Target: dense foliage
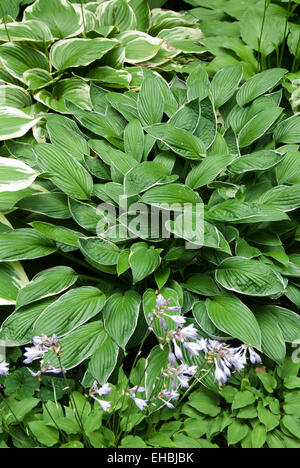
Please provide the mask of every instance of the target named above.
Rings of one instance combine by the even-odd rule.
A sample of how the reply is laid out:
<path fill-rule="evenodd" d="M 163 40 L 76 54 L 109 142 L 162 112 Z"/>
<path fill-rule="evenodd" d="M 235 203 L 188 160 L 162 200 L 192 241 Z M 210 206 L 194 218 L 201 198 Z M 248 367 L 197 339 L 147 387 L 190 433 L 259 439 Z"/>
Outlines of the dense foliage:
<path fill-rule="evenodd" d="M 282 2 L 226 0 L 209 1 L 189 0 L 185 11 L 163 10 L 162 3 L 143 0 L 71 1 L 63 0 L 1 1 L 0 48 L 0 268 L 1 341 L 5 345 L 11 372 L 1 368 L 4 397 L 1 404 L 2 446 L 77 446 L 108 447 L 119 446 L 208 447 L 229 446 L 256 447 L 298 447 L 299 429 L 299 366 L 291 361 L 292 348 L 299 345 L 300 209 L 300 115 L 296 113 L 300 31 L 297 1 Z M 247 363 L 262 364 L 262 368 L 251 369 Z M 24 345 L 27 368 L 22 366 Z M 48 371 L 63 375 L 48 377 Z"/>

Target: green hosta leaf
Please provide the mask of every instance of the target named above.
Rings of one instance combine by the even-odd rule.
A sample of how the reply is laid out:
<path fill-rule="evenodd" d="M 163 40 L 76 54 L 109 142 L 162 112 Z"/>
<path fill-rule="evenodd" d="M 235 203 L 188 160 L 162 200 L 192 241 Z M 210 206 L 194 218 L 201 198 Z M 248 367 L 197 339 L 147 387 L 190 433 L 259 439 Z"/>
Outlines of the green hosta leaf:
<path fill-rule="evenodd" d="M 116 70 L 110 67 L 106 66 L 97 67 L 89 71 L 86 77 L 92 81 L 104 84 L 106 86 L 114 88 L 128 88 L 132 79 L 131 75 L 128 71 L 122 70 Z"/>
<path fill-rule="evenodd" d="M 238 420 L 234 420 L 232 424 L 229 425 L 227 433 L 227 440 L 229 445 L 231 446 L 236 444 L 245 438 L 250 431 L 250 429 L 248 425 Z"/>
<path fill-rule="evenodd" d="M 59 41 L 51 48 L 50 57 L 51 62 L 56 69 L 60 71 L 72 67 L 85 66 L 101 58 L 117 44 L 114 40 L 102 38 L 96 38 L 94 39 L 68 39 Z"/>
<path fill-rule="evenodd" d="M 176 176 L 168 176 L 169 172 L 165 169 L 163 165 L 157 162 L 150 162 L 146 161 L 141 163 L 126 174 L 124 182 L 124 188 L 126 195 L 134 195 L 145 191 L 146 190 L 151 188 L 156 185 L 160 185 L 167 184 L 176 180 Z"/>
<path fill-rule="evenodd" d="M 73 289 L 62 296 L 52 304 L 48 306 L 34 325 L 33 335 L 39 336 L 43 333 L 50 336 L 54 333 L 61 337 L 69 333 L 99 313 L 103 308 L 105 301 L 105 296 L 99 289 L 92 287 L 82 287 L 80 288 Z"/>
<path fill-rule="evenodd" d="M 134 291 L 126 291 L 124 294 L 120 293 L 114 293 L 107 301 L 103 311 L 104 325 L 107 332 L 121 348 L 125 349 L 126 345 L 133 333 L 136 327 L 139 314 L 140 303 L 141 301 L 139 294 Z"/>
<path fill-rule="evenodd" d="M 235 159 L 230 166 L 230 172 L 237 174 L 242 174 L 247 172 L 256 171 L 264 171 L 270 169 L 278 164 L 282 161 L 283 157 L 280 153 L 270 150 L 261 150 Z"/>
<path fill-rule="evenodd" d="M 125 122 L 123 118 L 116 113 L 114 109 L 108 108 L 105 114 L 83 110 L 78 107 L 68 102 L 68 108 L 80 123 L 82 125 L 95 134 L 105 138 L 115 140 L 119 140 L 121 134 L 122 136 L 125 126 Z"/>
<path fill-rule="evenodd" d="M 90 140 L 89 144 L 93 151 L 99 154 L 104 163 L 108 164 L 108 165 L 117 170 L 123 175 L 124 175 L 134 167 L 138 166 L 138 162 L 131 156 L 120 151 L 115 149 L 103 140 Z"/>
<path fill-rule="evenodd" d="M 267 431 L 265 425 L 257 423 L 254 427 L 251 434 L 251 439 L 252 447 L 255 448 L 262 448 L 264 445 L 266 441 L 267 435 Z"/>
<path fill-rule="evenodd" d="M 91 109 L 91 105 L 88 84 L 80 79 L 76 78 L 69 78 L 58 81 L 53 87 L 52 92 L 45 89 L 40 90 L 34 95 L 35 99 L 44 105 L 60 113 L 69 113 L 66 103 L 67 100 L 68 104 L 76 103 L 81 108 L 89 110 Z"/>
<path fill-rule="evenodd" d="M 279 124 L 274 133 L 274 137 L 276 142 L 287 143 L 300 143 L 300 115 L 297 114 L 284 121 Z"/>
<path fill-rule="evenodd" d="M 101 265 L 116 265 L 120 251 L 118 247 L 113 243 L 108 241 L 101 238 L 92 238 L 83 238 L 79 240 L 80 249 L 84 255 L 94 262 L 98 263 Z"/>
<path fill-rule="evenodd" d="M 299 185 L 287 186 L 277 186 L 266 192 L 260 197 L 259 202 L 273 207 L 281 210 L 287 212 L 294 210 L 300 207 L 300 183 Z"/>
<path fill-rule="evenodd" d="M 189 76 L 187 80 L 187 94 L 188 100 L 192 100 L 197 98 L 201 101 L 207 97 L 209 93 L 209 85 L 210 85 L 207 73 L 203 67 L 200 64 Z"/>
<path fill-rule="evenodd" d="M 235 157 L 234 155 L 224 154 L 209 156 L 204 159 L 201 163 L 194 167 L 188 175 L 186 180 L 186 184 L 192 189 L 196 189 L 203 186 L 208 184 L 214 180 L 215 180 L 218 175 L 230 164 L 234 161 Z"/>
<path fill-rule="evenodd" d="M 41 420 L 39 421 L 33 421 L 29 422 L 29 426 L 30 430 L 39 442 L 47 447 L 52 447 L 58 443 L 59 439 L 59 433 L 57 429 L 52 427 L 49 427 L 45 421 Z"/>
<path fill-rule="evenodd" d="M 295 183 L 300 182 L 299 174 L 300 172 L 300 153 L 297 151 L 293 151 L 286 154 L 283 160 L 276 169 L 276 175 L 278 184 L 293 183 L 295 180 Z"/>
<path fill-rule="evenodd" d="M 169 354 L 167 349 L 161 350 L 159 346 L 154 347 L 148 356 L 145 374 L 145 385 L 147 398 L 153 397 L 153 396 L 158 394 L 163 388 L 163 379 L 157 379 L 157 375 L 161 375 L 161 370 L 168 368 L 168 354 Z"/>
<path fill-rule="evenodd" d="M 217 118 L 215 110 L 214 103 L 209 98 L 205 98 L 201 103 L 201 117 L 197 128 L 195 132 L 195 136 L 199 137 L 199 138 L 204 144 L 206 148 L 210 148 L 214 142 L 217 134 Z"/>
<path fill-rule="evenodd" d="M 251 223 L 275 221 L 288 220 L 288 216 L 282 211 L 275 207 L 265 204 L 264 205 L 256 203 L 248 203 L 235 199 L 231 199 L 221 203 L 209 209 L 207 213 L 207 218 L 217 221 L 223 221 L 243 223 Z"/>
<path fill-rule="evenodd" d="M 74 270 L 68 267 L 58 266 L 42 271 L 32 279 L 30 283 L 27 284 L 19 290 L 17 297 L 16 304 L 17 309 L 33 302 L 61 293 L 73 285 L 78 278 Z"/>
<path fill-rule="evenodd" d="M 23 73 L 30 69 L 37 68 L 43 69 L 49 72 L 49 64 L 47 60 L 45 55 L 31 48 L 14 44 L 15 43 L 7 43 L 0 46 L 0 60 L 6 70 L 14 77 L 22 81 L 26 81 L 23 78 Z"/>
<path fill-rule="evenodd" d="M 181 207 L 185 204 L 195 204 L 202 203 L 200 198 L 198 194 L 188 187 L 182 184 L 169 184 L 171 185 L 157 186 L 149 189 L 142 197 L 142 201 L 148 204 L 159 206 L 165 206 L 166 208 L 173 209 L 171 205 Z"/>
<path fill-rule="evenodd" d="M 96 351 L 103 343 L 108 338 L 101 321 L 91 322 L 80 327 L 60 340 L 62 357 L 61 360 L 63 365 L 67 370 L 75 367 L 95 353 Z M 59 368 L 59 365 L 57 357 L 53 352 L 49 352 L 45 357 L 47 361 L 49 360 L 55 368 Z"/>
<path fill-rule="evenodd" d="M 156 270 L 159 266 L 161 262 L 159 251 L 153 247 L 149 248 L 147 244 L 142 242 L 140 243 L 135 243 L 131 248 L 131 252 L 129 258 L 129 262 L 132 270 L 133 278 L 133 283 L 135 284 L 148 276 Z"/>
<path fill-rule="evenodd" d="M 35 221 L 31 223 L 32 226 L 46 237 L 55 241 L 60 244 L 64 244 L 73 247 L 78 248 L 78 242 L 81 237 L 83 233 L 69 229 L 62 226 L 59 226 L 44 222 Z"/>
<path fill-rule="evenodd" d="M 243 127 L 238 136 L 238 143 L 240 148 L 246 147 L 250 145 L 259 138 L 263 136 L 267 131 L 274 123 L 282 113 L 282 108 L 271 108 L 258 113 L 256 116 L 255 116 Z"/>
<path fill-rule="evenodd" d="M 89 199 L 93 188 L 93 181 L 91 176 L 77 160 L 54 145 L 46 144 L 41 144 L 34 149 L 37 156 L 39 165 L 45 172 L 49 172 L 53 176 L 52 181 L 63 191 L 69 195 L 84 200 Z"/>
<path fill-rule="evenodd" d="M 107 94 L 107 98 L 112 107 L 122 114 L 127 121 L 133 120 L 139 118 L 136 101 L 128 96 L 124 94 L 111 92 Z"/>
<path fill-rule="evenodd" d="M 189 132 L 194 133 L 199 123 L 201 111 L 199 103 L 199 98 L 189 102 L 180 107 L 170 118 L 169 123 L 178 128 Z"/>
<path fill-rule="evenodd" d="M 234 297 L 217 296 L 212 299 L 207 299 L 206 304 L 208 315 L 216 327 L 222 331 L 258 349 L 261 349 L 261 332 L 257 321 L 251 310 L 247 307 L 238 299 Z"/>
<path fill-rule="evenodd" d="M 147 74 L 142 84 L 138 99 L 138 112 L 141 119 L 143 125 L 152 125 L 161 122 L 163 114 L 164 108 L 164 102 L 158 78 L 153 74 L 149 75 Z"/>
<path fill-rule="evenodd" d="M 80 15 L 76 10 L 72 4 L 65 0 L 54 0 L 50 3 L 46 0 L 37 0 L 25 10 L 24 16 L 26 20 L 29 19 L 39 20 L 45 23 L 49 28 L 54 37 L 60 39 L 80 34 L 83 30 Z"/>
<path fill-rule="evenodd" d="M 278 68 L 274 68 L 257 74 L 245 82 L 238 92 L 237 95 L 237 102 L 239 106 L 243 106 L 249 103 L 259 96 L 274 88 L 284 76 L 287 70 Z"/>
<path fill-rule="evenodd" d="M 139 162 L 141 162 L 144 154 L 145 138 L 143 128 L 139 120 L 138 119 L 134 119 L 129 122 L 124 131 L 124 146 L 126 154 L 127 154 L 135 159 Z"/>
<path fill-rule="evenodd" d="M 36 118 L 29 116 L 19 109 L 11 107 L 0 107 L 0 140 L 6 140 L 20 137 L 24 135 L 40 121 L 40 117 Z"/>
<path fill-rule="evenodd" d="M 118 353 L 118 347 L 114 341 L 110 337 L 104 329 L 101 335 L 102 335 L 102 342 L 95 352 L 93 354 L 89 363 L 88 370 L 91 375 L 95 378 L 100 386 L 107 382 L 117 363 Z"/>
<path fill-rule="evenodd" d="M 98 224 L 101 220 L 105 220 L 103 212 L 99 209 L 94 206 L 85 203 L 79 202 L 70 198 L 69 201 L 69 205 L 70 211 L 74 220 L 81 226 L 85 229 L 92 232 L 96 233 Z"/>
<path fill-rule="evenodd" d="M 283 335 L 284 341 L 291 343 L 299 339 L 300 327 L 300 316 L 296 313 L 288 309 L 279 306 L 273 305 L 267 305 L 262 308 L 259 308 L 259 312 L 261 309 L 264 314 L 274 317 L 276 320 L 281 330 Z"/>
<path fill-rule="evenodd" d="M 285 342 L 283 336 L 283 334 L 276 319 L 266 310 L 261 309 L 255 312 L 255 316 L 259 324 L 261 330 L 262 338 L 262 350 L 266 355 L 279 364 L 283 364 L 285 358 L 286 352 Z"/>
<path fill-rule="evenodd" d="M 209 275 L 201 274 L 196 274 L 188 278 L 182 285 L 183 288 L 200 295 L 207 296 L 215 296 L 219 294 L 219 290 L 215 282 Z"/>
<path fill-rule="evenodd" d="M 77 159 L 80 160 L 84 154 L 88 156 L 90 152 L 88 144 L 82 133 L 77 126 L 74 121 L 63 116 L 58 115 L 54 114 L 48 114 L 47 119 L 47 128 L 52 143 L 59 147 L 64 151 L 70 154 Z"/>
<path fill-rule="evenodd" d="M 0 157 L 0 192 L 16 192 L 25 189 L 31 185 L 39 174 L 22 162 L 14 159 Z"/>
<path fill-rule="evenodd" d="M 8 346 L 19 346 L 24 345 L 32 341 L 33 333 L 33 325 L 47 307 L 56 300 L 52 297 L 23 307 L 9 316 L 2 325 L 0 336 Z"/>
<path fill-rule="evenodd" d="M 236 90 L 242 78 L 243 74 L 243 68 L 239 65 L 233 65 L 235 66 L 225 68 L 217 73 L 213 79 L 211 85 L 211 94 L 216 108 L 220 108 L 224 104 L 232 97 Z"/>
<path fill-rule="evenodd" d="M 8 305 L 15 304 L 18 293 L 18 291 L 28 283 L 28 279 L 20 263 L 16 262 L 17 263 L 0 263 L 0 305 Z"/>
<path fill-rule="evenodd" d="M 39 21 L 31 20 L 25 21 L 12 23 L 8 23 L 5 25 L 0 25 L 0 41 L 7 41 L 7 31 L 11 40 L 12 41 L 20 41 L 47 42 L 53 40 L 51 32 L 49 28 L 46 24 Z"/>
<path fill-rule="evenodd" d="M 24 210 L 32 212 L 37 213 L 43 214 L 49 217 L 57 219 L 65 219 L 72 218 L 68 206 L 68 200 L 66 195 L 62 193 L 50 193 L 45 192 L 27 196 L 21 200 L 17 202 L 19 207 Z"/>
<path fill-rule="evenodd" d="M 243 41 L 253 49 L 261 52 L 265 57 L 274 51 L 284 39 L 285 31 L 285 22 L 284 18 L 273 14 L 267 9 L 265 13 L 263 7 L 253 6 L 247 10 L 242 17 L 240 24 L 241 34 Z"/>
<path fill-rule="evenodd" d="M 223 261 L 216 272 L 216 279 L 224 288 L 243 294 L 253 296 L 267 296 L 283 292 L 285 286 L 283 279 L 268 266 L 256 260 L 249 260 L 242 257 L 233 257 Z"/>
<path fill-rule="evenodd" d="M 197 160 L 201 159 L 205 156 L 206 152 L 205 146 L 201 140 L 195 136 L 186 131 L 177 128 L 172 125 L 167 123 L 153 125 L 146 128 L 147 133 L 153 137 L 161 141 L 169 147 L 173 151 L 183 157 L 187 159 L 193 159 Z"/>
<path fill-rule="evenodd" d="M 4 234 L 0 234 L 0 262 L 7 261 L 12 262 L 10 261 L 33 259 L 46 256 L 54 253 L 57 249 L 55 243 L 42 235 L 33 229 L 16 229 L 16 230 L 8 232 Z"/>

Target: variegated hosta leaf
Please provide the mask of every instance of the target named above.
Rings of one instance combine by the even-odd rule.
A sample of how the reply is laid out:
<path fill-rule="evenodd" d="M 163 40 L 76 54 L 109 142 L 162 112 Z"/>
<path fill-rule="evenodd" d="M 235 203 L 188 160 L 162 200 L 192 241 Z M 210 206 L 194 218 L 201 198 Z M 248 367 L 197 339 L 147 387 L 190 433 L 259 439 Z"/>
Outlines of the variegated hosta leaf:
<path fill-rule="evenodd" d="M 11 107 L 0 107 L 0 140 L 7 140 L 13 138 L 18 138 L 26 134 L 33 127 L 40 121 L 40 117 L 36 118 L 30 116 L 26 114 L 22 111 L 18 109 Z"/>
<path fill-rule="evenodd" d="M 28 283 L 28 279 L 23 269 L 23 268 L 19 262 L 14 262 L 10 263 L 0 263 L 0 305 L 8 305 L 15 304 L 18 293 L 18 291 Z"/>
<path fill-rule="evenodd" d="M 25 189 L 31 185 L 34 181 L 38 175 L 38 173 L 22 162 L 15 159 L 8 158 L 4 158 L 0 157 L 0 192 L 16 192 Z"/>
<path fill-rule="evenodd" d="M 61 337 L 69 333 L 80 326 L 99 313 L 102 309 L 106 299 L 104 295 L 99 289 L 92 287 L 82 287 L 80 288 L 73 289 L 63 295 L 46 309 L 35 323 L 33 333 L 39 336 L 43 333 L 50 335 L 54 333 Z"/>
<path fill-rule="evenodd" d="M 69 67 L 76 67 L 90 64 L 90 63 L 101 58 L 116 45 L 116 41 L 107 39 L 97 38 L 95 39 L 67 39 L 55 43 L 51 49 L 50 56 L 50 60 L 53 66 L 59 71 L 64 70 Z"/>
<path fill-rule="evenodd" d="M 71 3 L 66 0 L 52 0 L 50 4 L 47 0 L 38 0 L 26 8 L 24 15 L 26 20 L 38 20 L 44 22 L 49 28 L 54 38 L 63 39 L 71 36 L 75 36 L 81 33 L 83 29 L 80 15 Z"/>
<path fill-rule="evenodd" d="M 60 293 L 67 289 L 75 283 L 78 277 L 72 268 L 60 266 L 62 267 L 55 267 L 41 272 L 37 275 L 27 284 L 19 290 L 17 298 L 16 309 L 26 305 L 37 301 Z"/>

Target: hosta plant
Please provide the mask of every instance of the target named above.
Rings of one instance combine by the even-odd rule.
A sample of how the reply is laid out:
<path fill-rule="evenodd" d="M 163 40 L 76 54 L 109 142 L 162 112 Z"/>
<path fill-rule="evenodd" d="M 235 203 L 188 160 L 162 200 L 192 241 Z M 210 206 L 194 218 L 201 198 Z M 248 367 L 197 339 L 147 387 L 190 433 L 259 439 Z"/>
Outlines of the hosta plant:
<path fill-rule="evenodd" d="M 157 73 L 144 69 L 142 87 L 122 94 L 91 84 L 89 91 L 90 110 L 85 109 L 66 99 L 65 104 L 68 114 L 49 112 L 31 116 L 14 107 L 2 107 L 1 181 L 0 287 L 4 318 L 0 337 L 10 346 L 25 346 L 36 336 L 56 334 L 60 341 L 62 366 L 69 370 L 83 363 L 83 385 L 91 386 L 95 379 L 101 386 L 125 364 L 139 347 L 148 359 L 142 362 L 146 376 L 146 397 L 162 391 L 156 384 L 156 377 L 178 359 L 201 370 L 211 361 L 207 374 L 201 376 L 201 382 L 215 389 L 214 379 L 224 383 L 231 371 L 218 360 L 219 349 L 206 353 L 201 337 L 220 341 L 233 348 L 256 350 L 280 365 L 284 361 L 287 347 L 299 338 L 299 230 L 298 226 L 300 199 L 299 163 L 300 116 L 287 114 L 280 105 L 282 97 L 281 81 L 287 70 L 275 69 L 263 72 L 243 83 L 241 66 L 237 65 L 222 70 L 210 81 L 201 65 L 184 80 L 176 77 L 169 82 Z M 49 354 L 48 361 L 57 369 L 56 356 Z"/>

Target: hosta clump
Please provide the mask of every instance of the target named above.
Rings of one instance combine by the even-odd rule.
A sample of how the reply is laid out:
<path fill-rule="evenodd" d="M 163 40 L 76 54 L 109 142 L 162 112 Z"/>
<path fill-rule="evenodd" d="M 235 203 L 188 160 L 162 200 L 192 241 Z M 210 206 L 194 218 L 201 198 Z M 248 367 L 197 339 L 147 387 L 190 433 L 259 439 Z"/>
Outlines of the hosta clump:
<path fill-rule="evenodd" d="M 207 66 L 207 70 L 214 73 L 225 66 L 233 65 L 240 62 L 243 66 L 245 74 L 250 77 L 259 71 L 284 65 L 292 72 L 296 72 L 299 67 L 300 48 L 299 7 L 298 0 L 285 1 L 253 0 L 242 2 L 238 0 L 219 0 L 208 2 L 204 0 L 185 0 L 187 4 L 191 5 L 191 9 L 186 14 L 185 19 L 198 19 L 198 25 L 205 37 L 203 43 L 208 52 L 215 57 Z"/>
<path fill-rule="evenodd" d="M 124 94 L 94 83 L 86 68 L 81 68 L 81 77 L 66 78 L 68 91 L 61 99 L 55 94 L 42 100 L 39 91 L 34 110 L 2 107 L 0 111 L 5 118 L 1 150 L 0 298 L 7 314 L 0 335 L 11 346 L 25 346 L 36 336 L 57 334 L 61 347 L 61 364 L 68 370 L 82 364 L 84 386 L 91 388 L 95 379 L 100 387 L 110 379 L 114 381 L 121 365 L 128 374 L 128 360 L 123 358 L 141 348 L 144 357 L 138 364 L 142 376 L 134 381 L 132 387 L 145 388 L 145 401 L 176 389 L 156 383 L 162 371 L 175 378 L 190 375 L 183 371 L 197 368 L 201 382 L 215 390 L 236 370 L 245 363 L 244 351 L 259 352 L 278 363 L 283 363 L 287 346 L 299 338 L 299 283 L 298 224 L 300 200 L 299 162 L 300 116 L 283 111 L 281 84 L 287 70 L 279 68 L 263 72 L 245 81 L 240 64 L 224 68 L 211 80 L 200 64 L 187 76 L 163 75 L 145 68 Z M 79 44 L 87 44 L 100 38 L 58 40 L 49 53 L 58 81 L 51 88 L 64 86 L 60 73 L 79 64 L 85 67 L 89 62 Z M 0 45 L 6 56 L 2 60 L 7 74 L 16 75 L 9 53 L 15 44 Z M 56 354 L 52 352 L 45 359 L 57 370 Z M 84 96 L 69 85 L 69 79 L 80 83 Z M 40 0 L 26 10 L 28 17 L 38 10 Z M 114 46 L 119 37 L 105 38 L 101 43 Z M 73 40 L 80 49 L 79 57 L 71 54 Z M 168 302 L 163 311 L 156 307 L 158 298 Z M 220 357 L 213 341 L 224 343 Z M 95 60 L 93 48 L 88 45 L 88 56 Z M 205 343 L 214 349 L 208 349 L 209 363 L 204 352 Z M 109 8 L 110 2 L 103 2 L 97 8 Z M 117 48 L 112 56 L 125 55 Z M 193 334 L 184 336 L 188 329 Z"/>

